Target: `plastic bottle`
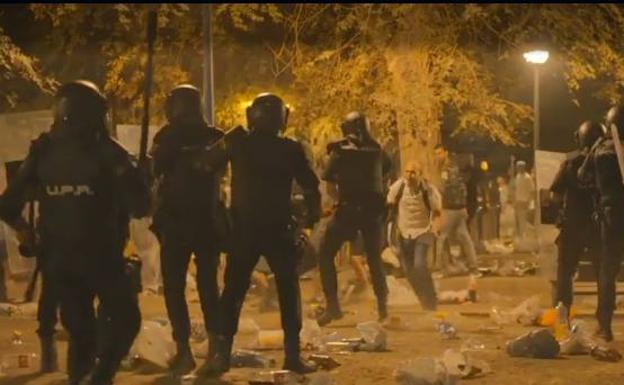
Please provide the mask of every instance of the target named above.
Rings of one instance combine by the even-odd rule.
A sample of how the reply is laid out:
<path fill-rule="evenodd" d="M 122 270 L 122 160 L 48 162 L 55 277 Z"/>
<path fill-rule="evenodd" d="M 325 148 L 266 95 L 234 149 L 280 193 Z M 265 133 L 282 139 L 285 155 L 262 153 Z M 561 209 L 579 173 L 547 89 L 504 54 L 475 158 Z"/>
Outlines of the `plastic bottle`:
<path fill-rule="evenodd" d="M 467 289 L 468 289 L 468 298 L 470 302 L 475 303 L 477 302 L 477 282 L 475 277 L 474 276 L 470 276 Z"/>
<path fill-rule="evenodd" d="M 554 334 L 557 341 L 561 341 L 565 340 L 568 336 L 570 331 L 570 326 L 568 316 L 568 308 L 561 302 L 559 302 L 556 307 L 556 320 L 554 326 Z"/>

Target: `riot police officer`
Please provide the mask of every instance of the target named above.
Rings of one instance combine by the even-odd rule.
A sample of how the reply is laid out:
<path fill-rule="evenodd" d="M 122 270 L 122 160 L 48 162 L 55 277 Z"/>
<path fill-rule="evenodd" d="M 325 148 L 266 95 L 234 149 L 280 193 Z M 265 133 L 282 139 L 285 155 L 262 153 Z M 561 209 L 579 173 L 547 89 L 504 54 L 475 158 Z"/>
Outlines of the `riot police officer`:
<path fill-rule="evenodd" d="M 614 130 L 621 138 L 624 134 L 624 106 L 614 106 L 609 110 L 606 120 L 607 131 L 604 139 L 596 143 L 586 162 L 579 171 L 582 180 L 586 180 L 593 176 L 598 197 L 598 214 L 600 226 L 601 246 L 601 254 L 598 281 L 598 303 L 597 316 L 599 328 L 596 332 L 596 336 L 610 342 L 613 338 L 611 326 L 616 297 L 615 284 L 624 251 L 624 238 L 621 233 L 624 229 L 624 187 L 622 173 L 619 165 L 616 146 L 622 146 L 614 140 Z"/>
<path fill-rule="evenodd" d="M 390 160 L 377 142 L 370 136 L 368 118 L 360 112 L 351 112 L 346 117 L 341 127 L 344 138 L 328 145 L 329 161 L 322 178 L 328 182 L 328 192 L 336 197 L 337 208 L 329 222 L 319 250 L 319 264 L 323 289 L 326 301 L 326 310 L 318 319 L 319 325 L 323 326 L 343 316 L 338 300 L 337 287 L 337 277 L 334 258 L 339 249 L 345 241 L 354 240 L 359 232 L 362 236 L 366 255 L 372 278 L 373 287 L 377 300 L 379 319 L 387 318 L 387 287 L 381 259 L 381 251 L 383 235 L 383 221 L 385 206 L 384 180 L 390 170 Z"/>
<path fill-rule="evenodd" d="M 598 225 L 594 219 L 594 210 L 593 189 L 579 180 L 578 171 L 596 141 L 600 139 L 603 134 L 602 127 L 597 123 L 590 121 L 585 121 L 575 133 L 575 139 L 580 152 L 574 157 L 563 162 L 550 188 L 553 198 L 553 202 L 559 210 L 559 216 L 558 223 L 561 230 L 557 241 L 558 253 L 557 281 L 554 302 L 555 307 L 560 301 L 569 309 L 573 300 L 572 280 L 578 266 L 579 260 L 586 252 L 598 272 L 599 247 L 600 239 Z"/>
<path fill-rule="evenodd" d="M 319 182 L 311 167 L 300 143 L 280 135 L 286 126 L 289 110 L 280 97 L 274 94 L 264 93 L 257 96 L 247 111 L 248 131 L 240 127 L 227 134 L 222 146 L 215 151 L 216 157 L 231 164 L 231 199 L 232 237 L 235 241 L 232 245 L 225 272 L 225 286 L 220 300 L 219 315 L 219 353 L 198 372 L 202 375 L 218 375 L 228 370 L 233 338 L 237 331 L 241 308 L 250 283 L 250 277 L 260 255 L 264 256 L 274 274 L 281 314 L 281 323 L 284 330 L 285 369 L 300 373 L 310 372 L 311 368 L 300 358 L 299 334 L 301 327 L 301 308 L 297 266 L 296 225 L 292 217 L 291 206 L 292 185 L 294 180 L 302 189 L 307 214 L 306 227 L 310 229 L 320 216 L 320 194 L 318 188 Z"/>
<path fill-rule="evenodd" d="M 195 255 L 198 291 L 206 329 L 210 340 L 210 347 L 214 347 L 218 299 L 217 270 L 219 262 L 219 240 L 215 219 L 220 200 L 220 182 L 223 175 L 222 170 L 208 170 L 202 162 L 200 152 L 224 136 L 222 131 L 208 125 L 204 119 L 201 108 L 201 97 L 198 89 L 190 85 L 179 85 L 172 90 L 166 99 L 166 115 L 169 122 L 156 135 L 153 142 L 154 175 L 160 183 L 158 190 L 158 205 L 154 217 L 153 229 L 161 244 L 161 266 L 166 307 L 173 331 L 173 337 L 177 346 L 177 353 L 170 363 L 169 369 L 175 374 L 186 374 L 196 367 L 189 344 L 190 330 L 189 313 L 185 297 L 186 277 L 191 254 Z"/>
<path fill-rule="evenodd" d="M 127 152 L 110 138 L 106 126 L 107 102 L 93 82 L 75 81 L 64 85 L 56 92 L 54 107 L 54 122 L 50 131 L 43 134 L 32 143 L 28 156 L 0 200 L 0 217 L 16 230 L 21 243 L 36 248 L 58 290 L 61 306 L 61 321 L 70 334 L 67 365 L 70 385 L 78 384 L 91 372 L 90 384 L 111 384 L 121 361 L 128 351 L 140 327 L 140 314 L 135 294 L 124 271 L 123 248 L 128 235 L 129 216 L 140 217 L 146 215 L 149 205 L 149 196 L 145 168 L 133 166 Z M 40 202 L 38 241 L 21 214 L 27 189 L 34 189 Z M 95 297 L 107 311 L 106 334 L 109 342 L 96 363 L 96 324 L 93 304 Z"/>

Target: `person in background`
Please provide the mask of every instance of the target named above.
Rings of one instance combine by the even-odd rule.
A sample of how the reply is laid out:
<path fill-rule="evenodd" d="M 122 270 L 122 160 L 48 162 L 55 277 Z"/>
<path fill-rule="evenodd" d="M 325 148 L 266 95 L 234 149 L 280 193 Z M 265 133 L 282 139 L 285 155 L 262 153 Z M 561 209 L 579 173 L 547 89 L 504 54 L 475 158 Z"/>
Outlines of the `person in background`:
<path fill-rule="evenodd" d="M 514 186 L 514 196 L 513 200 L 516 222 L 516 237 L 519 239 L 526 237 L 529 225 L 528 220 L 529 207 L 534 198 L 535 190 L 533 179 L 526 169 L 526 162 L 522 161 L 517 161 L 516 166 L 517 172 L 515 177 Z"/>
<path fill-rule="evenodd" d="M 442 270 L 442 274 L 448 274 L 452 266 L 451 256 L 445 246 L 449 236 L 454 235 L 460 242 L 464 257 L 466 258 L 467 266 L 473 276 L 480 276 L 478 269 L 475 247 L 468 229 L 467 222 L 468 218 L 467 203 L 467 188 L 465 178 L 455 161 L 450 158 L 447 150 L 439 144 L 435 149 L 435 154 L 441 169 L 442 189 L 442 221 L 440 233 L 437 244 L 437 267 Z"/>
<path fill-rule="evenodd" d="M 428 250 L 433 244 L 440 225 L 440 217 L 442 206 L 441 197 L 437 189 L 424 178 L 421 166 L 417 163 L 411 162 L 405 167 L 404 176 L 391 185 L 387 198 L 387 203 L 395 208 L 397 214 L 396 219 L 400 249 L 399 255 L 402 267 L 407 279 L 418 298 L 424 310 L 437 310 L 437 299 L 433 282 L 427 263 Z"/>

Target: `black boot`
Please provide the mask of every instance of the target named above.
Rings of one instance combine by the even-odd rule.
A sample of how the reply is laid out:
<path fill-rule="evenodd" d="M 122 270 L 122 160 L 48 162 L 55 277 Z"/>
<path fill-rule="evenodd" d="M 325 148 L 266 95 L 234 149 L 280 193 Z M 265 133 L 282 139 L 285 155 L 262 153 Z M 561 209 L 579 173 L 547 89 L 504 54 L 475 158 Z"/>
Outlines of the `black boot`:
<path fill-rule="evenodd" d="M 169 370 L 172 374 L 177 375 L 184 375 L 189 373 L 195 369 L 196 365 L 190 347 L 187 343 L 178 343 L 177 346 L 177 352 L 169 364 Z"/>
<path fill-rule="evenodd" d="M 378 298 L 377 302 L 378 314 L 378 321 L 381 322 L 385 321 L 388 317 L 387 300 L 386 298 Z"/>
<path fill-rule="evenodd" d="M 233 337 L 229 337 L 217 335 L 213 336 L 214 344 L 210 341 L 210 344 L 207 361 L 196 371 L 197 377 L 212 378 L 220 377 L 224 373 L 229 371 L 230 367 L 230 360 L 233 341 Z M 212 347 L 214 345 L 214 350 Z"/>
<path fill-rule="evenodd" d="M 337 301 L 327 302 L 327 307 L 323 313 L 318 317 L 317 321 L 320 326 L 324 326 L 335 320 L 343 319 L 343 314 Z"/>
<path fill-rule="evenodd" d="M 607 327 L 598 327 L 596 331 L 594 332 L 593 337 L 608 343 L 613 341 L 613 334 L 611 328 Z"/>
<path fill-rule="evenodd" d="M 52 373 L 58 371 L 58 358 L 55 339 L 53 335 L 49 336 L 40 336 L 41 360 L 41 364 L 40 373 Z"/>
<path fill-rule="evenodd" d="M 301 375 L 311 373 L 316 371 L 316 366 L 311 365 L 301 358 L 300 353 L 300 343 L 298 334 L 293 334 L 287 338 L 284 346 L 286 355 L 283 367 L 284 370 L 288 370 Z"/>

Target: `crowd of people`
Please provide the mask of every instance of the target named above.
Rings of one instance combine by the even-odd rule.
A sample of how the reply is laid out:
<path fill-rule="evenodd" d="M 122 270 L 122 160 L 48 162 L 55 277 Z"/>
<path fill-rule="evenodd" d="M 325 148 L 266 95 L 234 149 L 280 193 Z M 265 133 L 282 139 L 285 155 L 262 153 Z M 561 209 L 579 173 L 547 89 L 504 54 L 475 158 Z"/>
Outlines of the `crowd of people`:
<path fill-rule="evenodd" d="M 224 132 L 205 123 L 199 90 L 191 85 L 179 85 L 168 94 L 165 107 L 167 124 L 155 135 L 149 157 L 139 155 L 138 162 L 109 136 L 106 98 L 92 82 L 76 81 L 63 85 L 55 95 L 53 126 L 32 143 L 29 153 L 0 199 L 0 218 L 16 231 L 23 253 L 37 257 L 43 280 L 38 319 L 43 373 L 58 370 L 54 336 L 58 310 L 70 337 L 67 364 L 70 384 L 110 385 L 141 326 L 135 272 L 123 255 L 140 255 L 146 263 L 142 272 L 151 292 L 162 292 L 177 349 L 168 370 L 180 376 L 197 368 L 190 346 L 190 318 L 185 292 L 191 258 L 196 266 L 197 289 L 209 343 L 208 359 L 195 373 L 205 377 L 217 377 L 229 370 L 232 346 L 245 297 L 252 281 L 276 289 L 284 334 L 285 369 L 302 374 L 315 369 L 300 357 L 301 302 L 299 276 L 317 267 L 326 306 L 316 320 L 322 327 L 342 318 L 335 257 L 346 242 L 358 256 L 352 264 L 361 282 L 369 271 L 380 323 L 388 318 L 388 290 L 382 252 L 386 248 L 395 250 L 403 273 L 425 310 L 437 309 L 437 297 L 428 257 L 435 254 L 434 268 L 441 275 L 456 274 L 456 265 L 464 265 L 473 277 L 480 277 L 476 247 L 468 225 L 475 211 L 470 202 L 471 187 L 465 172 L 442 145 L 434 149 L 442 181 L 437 185 L 426 178 L 421 163 L 407 161 L 398 180 L 390 180 L 392 162 L 371 134 L 368 118 L 362 112 L 350 112 L 341 124 L 342 138 L 327 145 L 327 162 L 319 174 L 326 188 L 326 195 L 319 188 L 321 183 L 300 142 L 283 136 L 290 110 L 279 96 L 268 93 L 258 95 L 247 109 L 247 125 Z M 598 317 L 603 338 L 612 339 L 610 324 L 614 301 L 614 281 L 622 247 L 617 232 L 621 225 L 624 188 L 615 160 L 613 141 L 595 133 L 596 127 L 579 129 L 580 157 L 565 164 L 552 189 L 566 214 L 560 241 L 558 301 L 571 304 L 571 281 L 580 253 L 588 247 L 577 234 L 594 234 L 593 242 L 604 246 L 598 259 L 600 296 Z M 506 205 L 513 205 L 518 236 L 525 236 L 535 187 L 523 161 L 519 161 L 511 192 L 503 178 L 488 186 L 497 192 L 490 205 L 500 219 Z M 39 218 L 36 226 L 21 215 L 27 200 L 38 200 Z M 617 129 L 624 128 L 624 117 L 618 108 L 607 118 Z M 459 242 L 462 252 L 459 257 L 449 252 L 450 240 Z M 218 278 L 223 254 L 227 256 L 221 291 Z M 601 216 L 591 223 L 596 207 L 600 207 Z M 227 189 L 221 186 L 229 165 Z M 585 233 L 578 225 L 595 226 Z M 578 213 L 579 199 L 587 210 Z"/>

